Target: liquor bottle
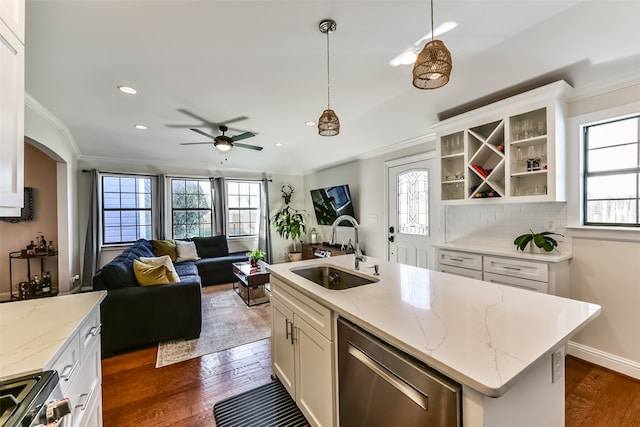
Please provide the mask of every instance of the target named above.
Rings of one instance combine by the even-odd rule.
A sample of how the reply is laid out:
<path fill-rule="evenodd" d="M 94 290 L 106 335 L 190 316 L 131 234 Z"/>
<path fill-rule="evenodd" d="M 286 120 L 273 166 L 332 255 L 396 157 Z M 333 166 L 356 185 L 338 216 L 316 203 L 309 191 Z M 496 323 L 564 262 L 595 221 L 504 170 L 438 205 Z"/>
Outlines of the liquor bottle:
<path fill-rule="evenodd" d="M 27 244 L 27 255 L 31 255 L 35 254 L 35 245 L 33 239 L 28 246 Z"/>
<path fill-rule="evenodd" d="M 31 287 L 30 285 L 32 295 L 40 295 L 42 294 L 42 290 L 40 281 L 38 275 L 34 275 L 34 277 L 31 282 Z"/>
<path fill-rule="evenodd" d="M 41 254 L 45 254 L 46 252 L 46 241 L 43 235 L 41 233 L 38 235 L 38 239 L 37 252 Z"/>
<path fill-rule="evenodd" d="M 41 282 L 41 286 L 42 294 L 45 295 L 50 295 L 51 293 L 51 289 L 52 283 L 51 276 L 49 271 L 47 271 L 43 277 Z"/>
<path fill-rule="evenodd" d="M 48 245 L 47 248 L 48 252 L 50 255 L 55 254 L 55 247 L 52 240 L 50 240 Z"/>

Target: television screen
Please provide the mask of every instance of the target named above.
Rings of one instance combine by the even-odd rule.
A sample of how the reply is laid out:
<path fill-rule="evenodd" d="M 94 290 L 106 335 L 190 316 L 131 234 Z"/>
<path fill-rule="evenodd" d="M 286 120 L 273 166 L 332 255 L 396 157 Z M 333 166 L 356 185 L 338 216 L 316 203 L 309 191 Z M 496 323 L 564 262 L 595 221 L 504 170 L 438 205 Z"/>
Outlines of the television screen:
<path fill-rule="evenodd" d="M 29 187 L 24 187 L 24 206 L 21 210 L 21 215 L 18 217 L 4 217 L 0 218 L 0 220 L 13 223 L 23 222 L 27 221 L 31 221 L 34 219 L 33 200 L 33 188 Z"/>
<path fill-rule="evenodd" d="M 329 187 L 313 190 L 311 190 L 311 197 L 318 225 L 332 225 L 335 219 L 342 215 L 349 215 L 355 218 L 353 203 L 349 190 L 349 186 L 345 184 L 337 186 Z M 352 225 L 347 221 L 343 221 L 340 225 Z"/>

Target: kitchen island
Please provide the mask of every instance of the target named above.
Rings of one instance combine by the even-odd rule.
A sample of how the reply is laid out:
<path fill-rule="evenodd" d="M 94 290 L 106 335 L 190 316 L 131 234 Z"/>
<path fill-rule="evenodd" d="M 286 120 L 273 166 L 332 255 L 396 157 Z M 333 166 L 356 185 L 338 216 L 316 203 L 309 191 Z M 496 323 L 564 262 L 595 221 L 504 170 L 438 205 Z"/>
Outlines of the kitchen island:
<path fill-rule="evenodd" d="M 569 338 L 599 314 L 601 308 L 597 305 L 394 263 L 382 262 L 370 258 L 358 273 L 380 281 L 341 291 L 329 290 L 293 273 L 292 269 L 330 264 L 353 272 L 354 255 L 336 257 L 274 265 L 268 268 L 272 275 L 273 297 L 278 297 L 279 282 L 285 290 L 285 297 L 293 292 L 330 311 L 331 317 L 327 342 L 335 342 L 337 316 L 343 317 L 395 347 L 412 356 L 462 385 L 462 416 L 464 426 L 564 426 L 564 348 Z M 334 359 L 326 364 L 332 371 L 324 373 L 332 380 L 332 403 L 337 406 L 337 372 L 335 346 L 331 346 Z M 325 423 L 311 421 L 317 425 L 337 425 L 337 413 L 334 409 L 332 417 L 325 417 Z M 378 263 L 380 276 L 374 277 L 370 267 Z M 278 376 L 278 369 L 274 360 L 274 371 Z"/>

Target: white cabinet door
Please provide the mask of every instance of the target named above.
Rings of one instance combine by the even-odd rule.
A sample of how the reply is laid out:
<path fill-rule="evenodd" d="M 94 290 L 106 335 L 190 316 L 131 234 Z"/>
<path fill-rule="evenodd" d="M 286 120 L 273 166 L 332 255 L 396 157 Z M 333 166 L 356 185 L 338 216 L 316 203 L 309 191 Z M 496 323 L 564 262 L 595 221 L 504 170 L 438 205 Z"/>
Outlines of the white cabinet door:
<path fill-rule="evenodd" d="M 439 271 L 446 273 L 453 274 L 459 276 L 466 277 L 479 280 L 483 280 L 483 272 L 480 270 L 473 270 L 473 269 L 457 267 L 445 265 L 439 265 Z"/>
<path fill-rule="evenodd" d="M 296 316 L 295 320 L 296 346 L 296 400 L 299 407 L 309 422 L 314 426 L 330 427 L 334 424 L 333 416 L 334 390 L 332 378 L 333 366 L 333 343 L 326 338 L 303 320 Z"/>
<path fill-rule="evenodd" d="M 516 277 L 484 272 L 484 281 L 498 284 L 511 286 L 520 288 L 522 289 L 531 290 L 543 293 L 548 293 L 548 283 L 533 280 L 523 279 Z"/>
<path fill-rule="evenodd" d="M 23 205 L 24 131 L 24 46 L 10 29 L 0 20 L 0 124 L 0 186 L 0 216 L 20 216 L 20 209 Z"/>
<path fill-rule="evenodd" d="M 271 338 L 272 352 L 272 366 L 273 372 L 278 378 L 292 397 L 295 397 L 295 371 L 294 344 L 292 336 L 293 326 L 293 312 L 276 298 L 271 297 L 272 317 L 272 334 Z"/>

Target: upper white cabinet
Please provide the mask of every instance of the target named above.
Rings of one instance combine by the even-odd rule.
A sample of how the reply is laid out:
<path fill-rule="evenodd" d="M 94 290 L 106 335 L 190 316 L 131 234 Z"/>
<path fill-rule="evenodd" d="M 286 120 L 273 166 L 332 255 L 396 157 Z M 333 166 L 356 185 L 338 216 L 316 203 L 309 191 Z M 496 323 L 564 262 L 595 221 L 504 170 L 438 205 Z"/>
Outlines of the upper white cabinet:
<path fill-rule="evenodd" d="M 437 134 L 437 148 L 440 160 L 441 199 L 448 203 L 493 202 L 525 202 L 566 201 L 565 162 L 565 141 L 566 97 L 571 87 L 563 80 L 486 106 L 443 121 L 433 127 Z"/>
<path fill-rule="evenodd" d="M 24 0 L 0 0 L 0 155 L 0 216 L 19 216 L 24 198 L 23 192 L 24 154 L 24 66 L 25 62 L 24 51 Z"/>

